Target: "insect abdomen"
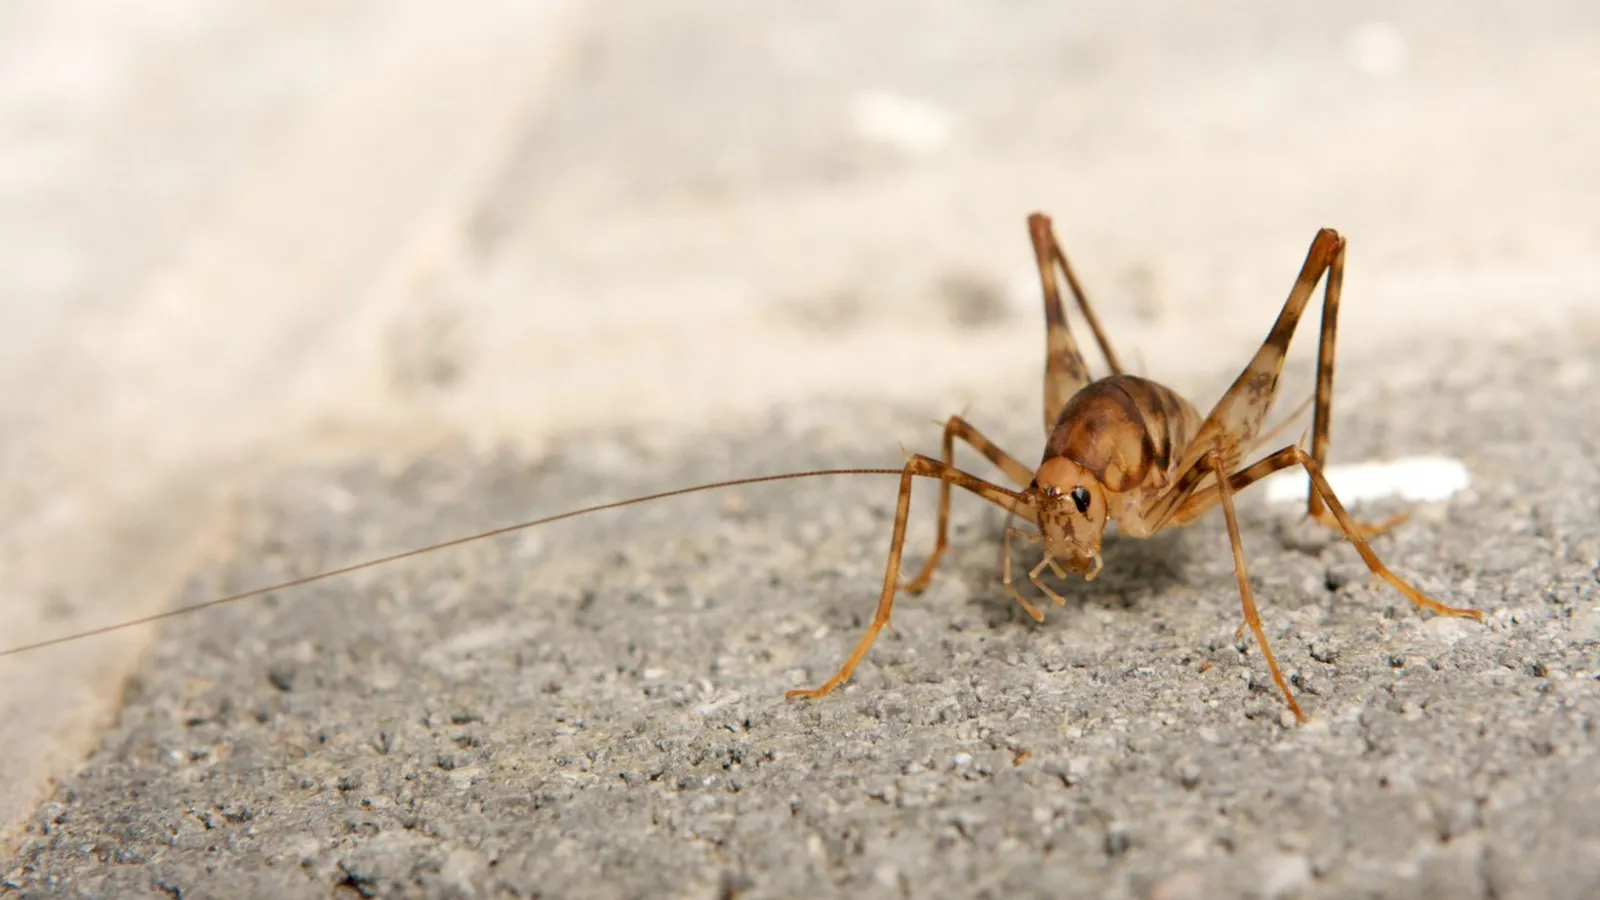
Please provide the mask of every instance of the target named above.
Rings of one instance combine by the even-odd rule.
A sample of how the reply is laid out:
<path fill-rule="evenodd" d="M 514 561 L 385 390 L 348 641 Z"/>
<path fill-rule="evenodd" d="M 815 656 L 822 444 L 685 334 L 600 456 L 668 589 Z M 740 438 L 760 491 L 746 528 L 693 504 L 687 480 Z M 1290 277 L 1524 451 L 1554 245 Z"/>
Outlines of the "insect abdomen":
<path fill-rule="evenodd" d="M 1065 457 L 1089 471 L 1108 490 L 1119 493 L 1135 489 L 1156 478 L 1163 482 L 1200 425 L 1200 418 L 1193 406 L 1174 392 L 1150 380 L 1130 375 L 1115 375 L 1090 383 L 1074 395 L 1065 405 L 1052 430 L 1043 459 Z"/>

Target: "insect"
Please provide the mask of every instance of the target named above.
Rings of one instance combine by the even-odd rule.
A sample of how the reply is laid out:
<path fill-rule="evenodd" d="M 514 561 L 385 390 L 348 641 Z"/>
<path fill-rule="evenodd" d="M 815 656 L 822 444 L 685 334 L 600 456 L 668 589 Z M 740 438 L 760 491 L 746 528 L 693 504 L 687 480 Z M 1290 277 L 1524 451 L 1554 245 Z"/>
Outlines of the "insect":
<path fill-rule="evenodd" d="M 911 453 L 902 469 L 849 468 L 779 474 L 705 484 L 598 505 L 510 525 L 115 624 L 0 651 L 7 656 L 226 604 L 569 518 L 691 493 L 784 480 L 834 475 L 899 475 L 899 489 L 888 558 L 874 618 L 842 665 L 820 687 L 787 691 L 787 699 L 821 699 L 850 679 L 889 620 L 897 593 L 927 588 L 947 547 L 952 487 L 962 488 L 1006 510 L 1002 583 L 1008 593 L 1034 620 L 1043 621 L 1043 612 L 1017 589 L 1012 570 L 1011 541 L 1019 539 L 1042 546 L 1042 559 L 1026 573 L 1029 581 L 1058 606 L 1066 599 L 1040 578 L 1047 567 L 1060 579 L 1074 573 L 1092 581 L 1101 569 L 1101 544 L 1110 522 L 1130 538 L 1147 538 L 1163 530 L 1190 524 L 1218 505 L 1225 517 L 1244 620 L 1255 638 L 1272 677 L 1298 722 L 1306 719 L 1272 653 L 1255 606 L 1233 496 L 1271 473 L 1299 465 L 1310 479 L 1307 515 L 1347 537 L 1371 571 L 1420 607 L 1442 614 L 1483 620 L 1481 611 L 1440 604 L 1388 570 L 1366 541 L 1404 519 L 1400 515 L 1378 524 L 1357 523 L 1345 510 L 1322 473 L 1329 440 L 1336 329 L 1345 258 L 1346 240 L 1330 228 L 1319 231 L 1272 329 L 1249 363 L 1205 417 L 1176 392 L 1151 380 L 1124 372 L 1057 240 L 1049 217 L 1035 212 L 1027 220 L 1042 287 L 1047 326 L 1043 411 L 1047 442 L 1039 465 L 1031 470 L 958 415 L 944 425 L 941 459 Z M 1295 442 L 1247 464 L 1245 459 L 1273 436 L 1262 431 L 1297 324 L 1325 275 L 1310 451 Z M 915 577 L 901 583 L 901 565 L 913 483 L 919 477 L 941 482 L 934 548 Z M 1063 277 L 1112 374 L 1093 380 L 1067 323 L 1057 274 Z M 1016 486 L 1009 489 L 954 467 L 955 442 L 959 439 L 978 451 Z M 1012 516 L 1034 526 L 1030 532 L 1011 525 Z"/>
<path fill-rule="evenodd" d="M 1192 404 L 1164 385 L 1124 372 L 1044 214 L 1030 215 L 1029 228 L 1042 285 L 1047 323 L 1047 351 L 1044 378 L 1044 421 L 1048 438 L 1040 464 L 1031 471 L 958 415 L 944 426 L 942 460 L 912 455 L 903 470 L 888 563 L 876 615 L 850 656 L 830 679 L 815 689 L 789 691 L 789 698 L 821 698 L 849 679 L 887 623 L 897 591 L 926 589 L 947 546 L 951 486 L 964 488 L 1034 525 L 1032 533 L 1005 526 L 1002 581 L 1010 596 L 1037 621 L 1044 615 L 1013 583 L 1010 543 L 1014 537 L 1042 545 L 1042 559 L 1026 574 L 1030 582 L 1059 606 L 1066 600 L 1039 577 L 1047 566 L 1060 579 L 1074 572 L 1091 581 L 1101 569 L 1100 549 L 1109 522 L 1130 538 L 1148 538 L 1167 528 L 1188 525 L 1217 505 L 1225 515 L 1245 624 L 1255 636 L 1272 677 L 1298 722 L 1306 720 L 1273 655 L 1255 605 L 1233 495 L 1274 472 L 1300 465 L 1311 479 L 1307 515 L 1344 533 L 1371 571 L 1420 607 L 1442 614 L 1483 620 L 1482 612 L 1440 604 L 1388 570 L 1366 540 L 1403 520 L 1398 516 L 1377 524 L 1356 523 L 1345 510 L 1322 473 L 1329 440 L 1337 318 L 1347 241 L 1332 229 L 1320 229 L 1272 329 L 1250 362 L 1203 419 Z M 1293 443 L 1246 465 L 1245 458 L 1272 435 L 1261 433 L 1296 326 L 1325 274 L 1311 450 Z M 913 479 L 920 475 L 941 481 L 936 544 L 918 575 L 902 585 L 897 582 Z M 1060 271 L 1113 374 L 1093 380 L 1067 324 L 1057 276 Z M 951 465 L 957 438 L 977 450 L 1018 487 L 1013 490 L 973 476 Z"/>

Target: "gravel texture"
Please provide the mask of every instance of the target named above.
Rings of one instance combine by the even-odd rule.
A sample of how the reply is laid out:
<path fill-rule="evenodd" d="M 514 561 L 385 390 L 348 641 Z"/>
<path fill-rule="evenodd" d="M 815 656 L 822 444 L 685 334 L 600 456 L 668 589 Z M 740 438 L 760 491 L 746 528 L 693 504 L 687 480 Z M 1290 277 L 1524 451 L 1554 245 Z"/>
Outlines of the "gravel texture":
<path fill-rule="evenodd" d="M 1375 547 L 1394 568 L 1441 600 L 1485 609 L 1486 624 L 1429 617 L 1368 578 L 1357 556 L 1291 510 L 1244 495 L 1242 523 L 1268 633 L 1313 722 L 1294 728 L 1252 642 L 1234 639 L 1239 607 L 1220 516 L 1147 542 L 1111 540 L 1100 580 L 1064 586 L 1069 603 L 1038 626 L 1007 601 L 997 582 L 1000 516 L 975 501 L 957 502 L 953 548 L 930 592 L 902 600 L 892 626 L 848 687 L 819 703 L 784 703 L 782 691 L 827 677 L 871 614 L 894 497 L 891 478 L 794 482 L 672 500 L 577 520 L 171 622 L 127 687 L 121 717 L 83 769 L 32 817 L 3 883 L 21 896 L 685 896 L 1589 897 L 1600 893 L 1600 507 L 1600 408 L 1593 387 L 1600 336 L 1579 334 L 1556 344 L 1437 347 L 1386 369 L 1371 356 L 1343 368 L 1360 399 L 1337 409 L 1336 461 L 1436 452 L 1464 458 L 1475 484 L 1447 502 L 1423 505 Z M 894 465 L 898 451 L 882 435 L 928 433 L 919 450 L 938 446 L 927 411 L 843 403 L 781 409 L 739 433 L 682 441 L 628 433 L 577 437 L 539 460 L 447 449 L 399 468 L 363 463 L 282 473 L 239 514 L 236 562 L 193 579 L 186 601 L 572 506 L 711 479 L 816 466 Z M 1027 459 L 1038 445 L 1031 394 L 970 413 Z M 932 491 L 917 493 L 911 564 L 925 552 Z"/>

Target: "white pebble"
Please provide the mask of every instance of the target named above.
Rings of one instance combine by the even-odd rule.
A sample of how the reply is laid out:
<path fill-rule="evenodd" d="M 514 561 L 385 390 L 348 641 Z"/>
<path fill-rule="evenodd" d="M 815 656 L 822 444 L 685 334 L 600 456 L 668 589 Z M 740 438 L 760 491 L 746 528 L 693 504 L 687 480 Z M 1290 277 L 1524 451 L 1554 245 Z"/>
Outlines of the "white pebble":
<path fill-rule="evenodd" d="M 1445 457 L 1407 457 L 1389 461 L 1330 466 L 1325 471 L 1326 478 L 1338 498 L 1348 507 L 1364 501 L 1395 496 L 1408 501 L 1435 501 L 1445 499 L 1466 488 L 1470 482 L 1468 470 L 1459 459 Z M 1308 478 L 1303 469 L 1293 468 L 1274 475 L 1267 481 L 1267 498 L 1273 502 L 1303 502 L 1307 496 Z"/>

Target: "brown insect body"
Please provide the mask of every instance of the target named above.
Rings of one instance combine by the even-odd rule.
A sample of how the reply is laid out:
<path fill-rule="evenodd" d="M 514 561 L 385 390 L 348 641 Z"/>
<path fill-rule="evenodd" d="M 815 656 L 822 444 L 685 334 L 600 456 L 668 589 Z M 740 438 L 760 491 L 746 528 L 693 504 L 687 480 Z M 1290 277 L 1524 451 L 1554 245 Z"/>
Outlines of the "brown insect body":
<path fill-rule="evenodd" d="M 1039 466 L 1032 472 L 958 415 L 946 422 L 941 460 L 914 454 L 904 467 L 893 535 L 877 613 L 845 663 L 820 688 L 788 692 L 791 698 L 821 698 L 849 679 L 888 620 L 896 593 L 927 587 L 946 547 L 951 488 L 960 486 L 1036 526 L 1032 533 L 1006 525 L 1002 583 L 1014 600 L 1037 621 L 1044 615 L 1013 583 L 1010 543 L 1014 537 L 1043 545 L 1043 559 L 1028 572 L 1028 581 L 1059 606 L 1066 600 L 1039 577 L 1047 566 L 1060 578 L 1072 571 L 1092 580 L 1101 568 L 1100 547 L 1110 521 L 1132 538 L 1147 538 L 1166 528 L 1186 525 L 1219 505 L 1225 514 L 1245 623 L 1257 640 L 1271 674 L 1297 720 L 1305 719 L 1272 653 L 1255 606 L 1232 495 L 1276 471 L 1299 465 L 1311 480 L 1307 515 L 1344 533 L 1372 572 L 1422 607 L 1438 613 L 1482 619 L 1479 611 L 1450 607 L 1429 598 L 1388 570 L 1365 540 L 1399 522 L 1399 517 L 1374 526 L 1355 522 L 1342 507 L 1321 471 L 1327 448 L 1332 396 L 1333 353 L 1346 241 L 1330 228 L 1319 231 L 1292 289 L 1264 343 L 1205 418 L 1176 392 L 1152 381 L 1124 373 L 1044 215 L 1035 213 L 1028 220 L 1044 297 L 1047 328 L 1044 405 L 1047 444 Z M 1325 274 L 1311 451 L 1292 444 L 1246 466 L 1243 458 L 1265 439 L 1261 433 L 1296 326 Z M 934 548 L 917 576 L 902 585 L 898 578 L 913 478 L 928 477 L 940 480 L 939 518 Z M 1093 380 L 1068 326 L 1056 275 L 1065 280 L 1112 373 Z M 969 444 L 1003 472 L 1019 489 L 1006 489 L 954 467 L 955 440 Z"/>

